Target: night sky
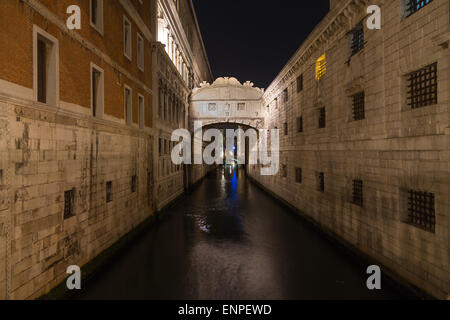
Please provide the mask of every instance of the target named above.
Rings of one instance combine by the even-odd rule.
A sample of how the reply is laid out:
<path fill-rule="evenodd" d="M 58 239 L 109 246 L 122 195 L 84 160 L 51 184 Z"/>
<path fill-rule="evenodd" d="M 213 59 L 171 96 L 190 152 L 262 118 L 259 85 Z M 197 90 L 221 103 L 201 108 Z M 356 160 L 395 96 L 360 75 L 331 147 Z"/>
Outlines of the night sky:
<path fill-rule="evenodd" d="M 205 45 L 214 77 L 235 76 L 241 83 L 250 80 L 258 87 L 267 88 L 291 57 L 314 28 L 323 18 L 329 10 L 329 0 L 316 0 L 312 1 L 298 0 L 281 0 L 275 1 L 259 0 L 193 0 Z"/>

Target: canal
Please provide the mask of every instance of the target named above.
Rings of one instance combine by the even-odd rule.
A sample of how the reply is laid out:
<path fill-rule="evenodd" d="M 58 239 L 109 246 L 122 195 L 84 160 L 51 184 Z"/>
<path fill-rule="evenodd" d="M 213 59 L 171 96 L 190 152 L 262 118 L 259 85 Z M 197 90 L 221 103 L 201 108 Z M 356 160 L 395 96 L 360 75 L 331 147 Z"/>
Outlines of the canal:
<path fill-rule="evenodd" d="M 380 291 L 369 291 L 366 286 L 366 266 L 357 263 L 331 242 L 323 237 L 292 212 L 249 181 L 242 170 L 230 171 L 220 168 L 214 173 L 208 176 L 192 194 L 184 196 L 168 210 L 168 214 L 164 221 L 154 226 L 129 248 L 87 282 L 82 284 L 82 289 L 76 298 L 83 299 L 229 299 L 395 299 L 402 296 L 384 282 Z"/>

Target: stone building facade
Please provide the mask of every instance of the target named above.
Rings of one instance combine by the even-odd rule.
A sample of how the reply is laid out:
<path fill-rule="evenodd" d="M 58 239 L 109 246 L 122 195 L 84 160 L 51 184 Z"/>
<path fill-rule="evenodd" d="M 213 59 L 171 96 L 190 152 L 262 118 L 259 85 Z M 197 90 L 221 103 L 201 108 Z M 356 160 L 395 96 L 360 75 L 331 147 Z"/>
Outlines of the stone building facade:
<path fill-rule="evenodd" d="M 257 166 L 250 169 L 251 176 L 278 197 L 297 209 L 301 214 L 344 243 L 382 266 L 383 271 L 404 280 L 438 298 L 446 298 L 450 291 L 450 267 L 449 166 L 450 154 L 449 145 L 450 31 L 449 0 L 419 1 L 389 1 L 331 0 L 331 10 L 297 51 L 266 91 L 263 102 L 267 109 L 266 126 L 280 129 L 281 160 L 279 175 L 260 177 Z M 367 28 L 367 8 L 370 4 L 381 7 L 381 30 L 372 30 Z"/>
<path fill-rule="evenodd" d="M 193 88 L 204 81 L 211 81 L 212 75 L 193 7 L 192 0 L 158 0 L 156 4 L 155 37 L 157 41 L 153 47 L 154 75 L 154 82 L 157 86 L 154 98 L 153 123 L 156 136 L 154 147 L 156 151 L 154 155 L 155 189 L 156 208 L 160 210 L 183 193 L 188 187 L 201 179 L 209 171 L 206 166 L 192 166 L 173 165 L 171 158 L 171 152 L 176 143 L 171 141 L 172 132 L 177 129 L 188 127 L 190 95 Z"/>
<path fill-rule="evenodd" d="M 162 48 L 157 38 L 158 1 L 149 0 L 2 0 L 0 7 L 0 107 L 0 299 L 25 299 L 38 297 L 66 279 L 66 268 L 71 265 L 83 266 L 149 217 L 160 207 L 162 195 L 157 193 L 159 156 L 158 143 L 162 131 L 187 124 L 188 79 L 199 82 L 209 79 L 204 70 L 208 64 L 195 19 L 195 13 L 190 10 L 191 20 L 185 22 L 196 46 L 193 50 L 204 55 L 189 56 L 192 70 L 187 77 Z M 157 117 L 160 82 L 170 91 L 170 127 L 161 127 Z M 79 6 L 81 19 L 81 29 L 69 30 L 67 20 L 76 10 L 71 5 Z M 175 183 L 183 183 L 183 175 L 179 174 Z M 182 3 L 192 9 L 192 3 L 186 1 Z M 179 32 L 184 32 L 180 23 Z M 171 194 L 179 194 L 168 189 Z"/>

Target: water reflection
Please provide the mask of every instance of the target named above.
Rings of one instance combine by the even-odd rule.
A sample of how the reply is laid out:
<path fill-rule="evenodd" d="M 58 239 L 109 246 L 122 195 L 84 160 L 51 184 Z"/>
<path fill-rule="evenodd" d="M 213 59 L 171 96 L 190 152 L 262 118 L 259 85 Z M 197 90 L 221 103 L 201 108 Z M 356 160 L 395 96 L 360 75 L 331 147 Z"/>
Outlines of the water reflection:
<path fill-rule="evenodd" d="M 314 231 L 305 226 L 303 222 L 247 180 L 243 169 L 222 167 L 204 181 L 196 191 L 185 197 L 170 209 L 170 214 L 164 222 L 156 226 L 131 246 L 92 281 L 85 283 L 79 298 L 84 299 L 295 299 L 366 299 L 395 298 L 400 297 L 384 283 L 382 291 L 368 291 L 365 285 L 366 280 L 365 267 L 356 264 L 344 254 Z"/>

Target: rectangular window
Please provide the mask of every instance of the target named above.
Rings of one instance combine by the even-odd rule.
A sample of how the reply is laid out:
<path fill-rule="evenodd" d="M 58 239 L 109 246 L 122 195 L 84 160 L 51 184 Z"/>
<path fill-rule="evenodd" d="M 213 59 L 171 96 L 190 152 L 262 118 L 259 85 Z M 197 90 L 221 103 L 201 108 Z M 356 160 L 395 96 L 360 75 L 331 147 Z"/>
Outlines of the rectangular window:
<path fill-rule="evenodd" d="M 410 107 L 414 109 L 431 105 L 438 103 L 437 94 L 437 63 L 434 63 L 421 69 L 413 72 L 407 75 L 407 86 L 408 90 L 407 95 L 407 102 Z"/>
<path fill-rule="evenodd" d="M 33 29 L 33 81 L 34 97 L 36 101 L 57 107 L 59 99 L 59 65 L 58 61 L 59 51 L 59 47 L 58 40 L 54 37 L 38 27 L 34 24 Z"/>
<path fill-rule="evenodd" d="M 103 33 L 103 0 L 90 0 L 90 20 L 91 26 L 101 33 Z"/>
<path fill-rule="evenodd" d="M 125 121 L 127 125 L 131 125 L 132 123 L 132 102 L 131 89 L 127 87 L 125 87 L 124 92 L 125 113 Z"/>
<path fill-rule="evenodd" d="M 301 92 L 303 89 L 303 74 L 297 77 L 297 93 Z"/>
<path fill-rule="evenodd" d="M 406 0 L 406 15 L 409 16 L 418 11 L 426 5 L 433 1 L 431 0 Z"/>
<path fill-rule="evenodd" d="M 318 174 L 317 172 L 317 190 L 321 192 L 323 192 L 325 191 L 325 187 L 324 174 L 323 172 L 319 172 Z"/>
<path fill-rule="evenodd" d="M 130 60 L 132 60 L 132 48 L 131 29 L 131 24 L 129 20 L 124 16 L 123 19 L 123 35 L 124 51 L 124 55 Z"/>
<path fill-rule="evenodd" d="M 136 192 L 137 184 L 137 176 L 135 175 L 134 174 L 131 178 L 131 192 L 134 193 Z"/>
<path fill-rule="evenodd" d="M 159 138 L 159 154 L 161 157 L 162 153 L 162 140 L 163 139 Z"/>
<path fill-rule="evenodd" d="M 302 133 L 303 131 L 303 117 L 301 116 L 297 118 L 297 131 L 298 133 Z"/>
<path fill-rule="evenodd" d="M 100 117 L 103 115 L 104 107 L 104 81 L 103 70 L 91 64 L 91 99 L 92 115 L 95 117 Z"/>
<path fill-rule="evenodd" d="M 326 54 L 323 54 L 322 56 L 317 59 L 316 63 L 315 76 L 316 80 L 318 80 L 322 78 L 326 73 Z"/>
<path fill-rule="evenodd" d="M 407 222 L 415 226 L 430 232 L 434 233 L 435 231 L 436 218 L 435 215 L 435 197 L 433 193 L 421 192 L 422 191 L 408 190 L 408 218 Z"/>
<path fill-rule="evenodd" d="M 282 179 L 283 178 L 287 178 L 287 165 L 282 165 L 281 170 Z"/>
<path fill-rule="evenodd" d="M 214 103 L 209 103 L 208 106 L 208 110 L 209 112 L 213 112 L 217 111 L 217 105 Z"/>
<path fill-rule="evenodd" d="M 283 125 L 283 127 L 284 135 L 287 136 L 288 134 L 288 124 L 286 121 Z"/>
<path fill-rule="evenodd" d="M 365 119 L 365 92 L 361 92 L 352 96 L 352 106 L 353 120 L 357 121 Z"/>
<path fill-rule="evenodd" d="M 38 39 L 37 54 L 37 70 L 38 76 L 37 74 L 38 84 L 38 101 L 44 103 L 47 101 L 46 92 L 47 77 L 46 73 L 47 59 L 47 50 L 45 41 L 41 39 Z"/>
<path fill-rule="evenodd" d="M 245 103 L 238 103 L 238 111 L 244 111 L 246 110 L 245 105 L 246 107 Z"/>
<path fill-rule="evenodd" d="M 302 169 L 300 168 L 296 168 L 296 183 L 300 184 L 301 182 L 302 184 Z"/>
<path fill-rule="evenodd" d="M 112 181 L 108 181 L 106 184 L 106 201 L 107 203 L 112 202 Z"/>
<path fill-rule="evenodd" d="M 286 88 L 283 92 L 283 100 L 284 102 L 288 102 L 289 98 L 288 89 Z"/>
<path fill-rule="evenodd" d="M 67 219 L 73 216 L 74 216 L 74 205 L 75 189 L 73 189 L 64 192 L 64 219 Z"/>
<path fill-rule="evenodd" d="M 319 128 L 325 128 L 326 126 L 326 112 L 325 107 L 323 107 L 319 109 Z"/>
<path fill-rule="evenodd" d="M 137 56 L 138 68 L 142 71 L 144 71 L 144 41 L 142 36 L 138 33 L 137 36 Z"/>
<path fill-rule="evenodd" d="M 363 184 L 362 180 L 353 180 L 353 194 L 352 192 L 353 203 L 359 206 L 363 206 Z"/>
<path fill-rule="evenodd" d="M 145 126 L 145 107 L 144 98 L 142 95 L 138 95 L 138 99 L 139 115 L 139 126 L 142 130 Z"/>
<path fill-rule="evenodd" d="M 362 23 L 359 23 L 351 32 L 351 55 L 353 56 L 364 48 L 364 28 Z"/>
<path fill-rule="evenodd" d="M 150 206 L 151 204 L 152 195 L 152 191 L 151 184 L 152 184 L 151 173 L 150 171 L 147 171 L 147 205 Z"/>
<path fill-rule="evenodd" d="M 3 185 L 3 169 L 0 169 L 0 186 Z"/>

